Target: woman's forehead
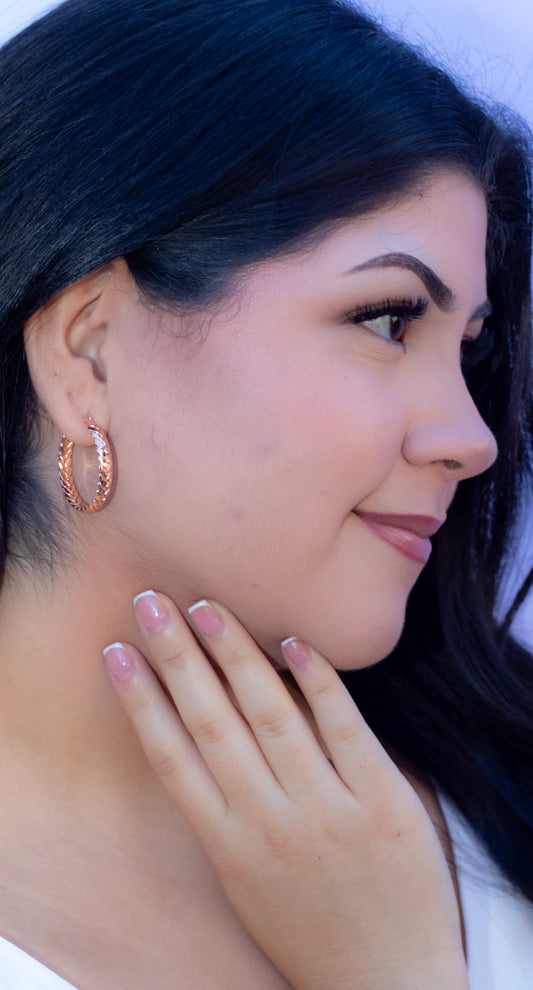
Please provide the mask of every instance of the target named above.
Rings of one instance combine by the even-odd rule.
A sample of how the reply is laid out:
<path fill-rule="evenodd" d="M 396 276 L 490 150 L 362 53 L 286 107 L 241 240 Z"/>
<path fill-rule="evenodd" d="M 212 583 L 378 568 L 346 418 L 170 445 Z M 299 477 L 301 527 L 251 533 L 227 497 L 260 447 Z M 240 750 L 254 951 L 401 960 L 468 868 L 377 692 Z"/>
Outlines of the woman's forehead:
<path fill-rule="evenodd" d="M 287 253 L 250 267 L 244 274 L 244 283 L 259 288 L 265 281 L 292 282 L 296 292 L 298 278 L 318 278 L 322 275 L 338 279 L 364 272 L 372 282 L 385 269 L 402 269 L 419 279 L 437 303 L 444 306 L 451 304 L 455 288 L 447 285 L 447 280 L 463 282 L 467 272 L 470 281 L 474 274 L 484 281 L 487 214 L 485 197 L 479 187 L 460 172 L 450 170 L 436 175 L 417 190 L 410 190 L 393 202 L 363 217 L 347 219 L 303 250 Z"/>

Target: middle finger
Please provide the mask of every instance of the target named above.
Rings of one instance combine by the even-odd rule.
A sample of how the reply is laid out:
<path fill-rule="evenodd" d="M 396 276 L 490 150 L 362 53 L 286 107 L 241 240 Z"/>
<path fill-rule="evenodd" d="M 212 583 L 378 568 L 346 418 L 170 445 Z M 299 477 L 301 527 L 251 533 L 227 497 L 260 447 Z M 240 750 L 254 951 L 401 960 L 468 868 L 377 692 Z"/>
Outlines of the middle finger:
<path fill-rule="evenodd" d="M 331 776 L 331 768 L 308 720 L 268 658 L 263 653 L 249 634 L 230 611 L 217 603 L 204 601 L 197 603 L 189 610 L 193 624 L 224 674 L 247 721 L 265 757 L 283 788 L 292 798 L 308 795 L 310 786 L 316 783 L 317 773 L 323 772 L 328 780 Z"/>

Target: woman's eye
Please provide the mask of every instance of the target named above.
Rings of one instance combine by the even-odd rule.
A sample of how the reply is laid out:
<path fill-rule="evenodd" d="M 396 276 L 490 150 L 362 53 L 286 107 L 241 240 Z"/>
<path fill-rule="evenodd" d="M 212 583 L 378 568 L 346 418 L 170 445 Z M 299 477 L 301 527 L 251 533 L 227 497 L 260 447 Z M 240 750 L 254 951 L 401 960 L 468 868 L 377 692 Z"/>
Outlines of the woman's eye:
<path fill-rule="evenodd" d="M 405 317 L 391 314 L 385 314 L 377 317 L 360 322 L 374 332 L 388 340 L 399 341 L 404 334 L 406 321 Z"/>
<path fill-rule="evenodd" d="M 402 343 L 409 324 L 421 317 L 427 312 L 428 300 L 423 298 L 413 299 L 406 298 L 394 300 L 389 299 L 372 306 L 361 307 L 348 315 L 349 321 L 354 325 L 364 327 L 378 336 L 389 342 Z"/>

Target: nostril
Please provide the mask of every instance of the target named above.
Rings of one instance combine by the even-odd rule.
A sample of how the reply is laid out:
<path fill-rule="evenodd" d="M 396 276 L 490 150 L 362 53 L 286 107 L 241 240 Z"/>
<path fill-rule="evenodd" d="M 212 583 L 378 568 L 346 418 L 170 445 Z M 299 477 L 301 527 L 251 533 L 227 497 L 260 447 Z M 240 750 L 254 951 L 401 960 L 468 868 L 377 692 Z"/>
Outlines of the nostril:
<path fill-rule="evenodd" d="M 452 470 L 459 470 L 463 468 L 463 464 L 457 460 L 449 459 L 443 459 L 442 463 L 444 464 L 447 469 Z"/>

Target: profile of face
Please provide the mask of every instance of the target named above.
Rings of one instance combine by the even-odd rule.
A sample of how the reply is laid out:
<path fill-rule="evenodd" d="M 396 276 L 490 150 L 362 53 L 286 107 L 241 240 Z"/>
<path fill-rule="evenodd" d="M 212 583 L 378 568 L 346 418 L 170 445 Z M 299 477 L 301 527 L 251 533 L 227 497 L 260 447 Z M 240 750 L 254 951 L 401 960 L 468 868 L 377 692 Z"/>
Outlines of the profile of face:
<path fill-rule="evenodd" d="M 141 302 L 125 266 L 112 276 L 95 310 L 113 327 L 102 350 L 106 368 L 106 424 L 115 446 L 119 475 L 115 496 L 98 520 L 128 551 L 128 566 L 139 575 L 138 588 L 155 585 L 186 605 L 209 596 L 229 606 L 273 659 L 280 660 L 279 642 L 295 634 L 319 648 L 340 670 L 372 664 L 391 651 L 401 632 L 407 598 L 430 553 L 429 535 L 443 522 L 459 482 L 488 468 L 496 456 L 495 440 L 473 405 L 461 371 L 461 354 L 480 333 L 487 312 L 485 259 L 486 207 L 482 192 L 460 172 L 449 169 L 368 217 L 347 221 L 310 248 L 260 263 L 243 271 L 226 298 L 198 316 L 154 313 Z"/>

